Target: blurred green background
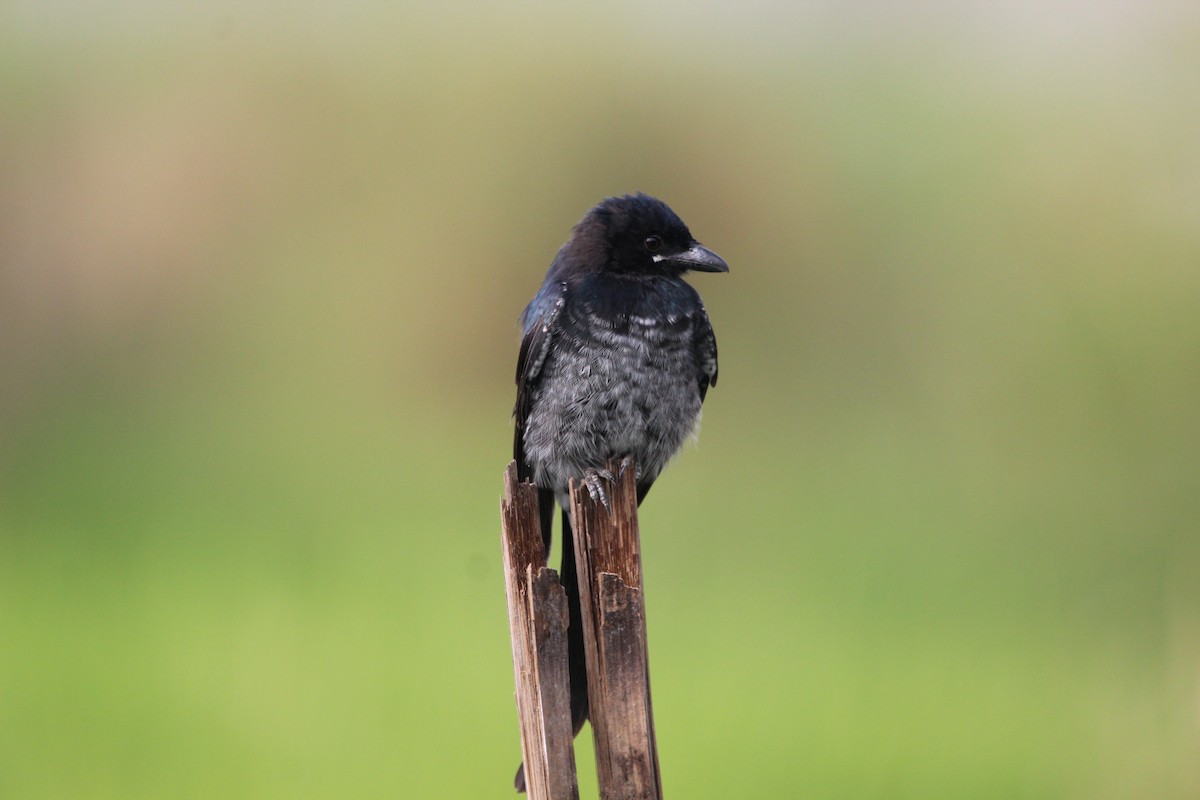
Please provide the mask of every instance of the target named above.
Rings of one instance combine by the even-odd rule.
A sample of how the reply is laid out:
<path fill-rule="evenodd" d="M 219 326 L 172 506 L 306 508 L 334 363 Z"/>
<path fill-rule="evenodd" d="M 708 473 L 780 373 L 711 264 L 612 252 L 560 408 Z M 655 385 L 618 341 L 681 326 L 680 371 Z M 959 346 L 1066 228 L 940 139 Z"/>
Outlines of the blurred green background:
<path fill-rule="evenodd" d="M 662 197 L 733 267 L 729 276 L 696 276 L 721 342 L 721 385 L 709 395 L 702 438 L 662 479 L 642 512 L 655 700 L 665 790 L 670 797 L 899 798 L 1198 798 L 1200 783 L 1200 9 L 1189 3 L 646 4 L 106 3 L 13 2 L 0 6 L 0 798 L 506 798 L 520 754 L 498 544 L 500 476 L 509 459 L 518 315 L 572 224 L 602 196 L 641 189 Z M 578 750 L 585 796 L 596 786 L 586 737 Z"/>

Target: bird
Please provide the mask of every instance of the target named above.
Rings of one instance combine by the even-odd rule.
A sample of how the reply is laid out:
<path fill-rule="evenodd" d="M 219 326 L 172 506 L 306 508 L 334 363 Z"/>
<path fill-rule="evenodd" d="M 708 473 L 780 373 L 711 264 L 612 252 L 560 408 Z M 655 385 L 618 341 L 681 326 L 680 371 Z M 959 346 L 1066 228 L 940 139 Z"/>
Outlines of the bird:
<path fill-rule="evenodd" d="M 587 682 L 579 595 L 570 518 L 569 487 L 572 479 L 586 487 L 594 499 L 608 507 L 606 484 L 614 478 L 607 466 L 612 459 L 623 472 L 632 465 L 639 506 L 670 459 L 695 432 L 707 391 L 718 382 L 717 340 L 698 292 L 682 278 L 688 272 L 725 273 L 730 268 L 720 256 L 698 243 L 680 217 L 663 201 L 642 193 L 605 198 L 582 217 L 552 261 L 541 286 L 521 316 L 522 335 L 516 371 L 514 454 L 520 480 L 531 480 L 537 487 L 544 553 L 549 553 L 554 505 L 561 507 L 562 565 L 560 576 L 568 601 L 568 651 L 573 732 L 577 734 L 588 717 Z M 523 763 L 513 781 L 518 792 L 526 791 Z"/>

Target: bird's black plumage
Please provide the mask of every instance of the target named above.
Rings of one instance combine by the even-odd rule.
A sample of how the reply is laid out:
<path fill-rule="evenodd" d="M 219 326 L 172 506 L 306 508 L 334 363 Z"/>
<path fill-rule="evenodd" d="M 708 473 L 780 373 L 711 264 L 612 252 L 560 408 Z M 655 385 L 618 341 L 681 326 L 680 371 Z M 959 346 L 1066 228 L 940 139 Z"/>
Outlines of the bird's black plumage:
<path fill-rule="evenodd" d="M 698 293 L 681 278 L 688 271 L 726 272 L 729 268 L 720 257 L 698 244 L 680 218 L 663 202 L 642 193 L 606 199 L 590 210 L 576 226 L 550 266 L 542 286 L 522 315 L 523 336 L 517 363 L 514 454 L 522 478 L 532 479 L 539 489 L 542 533 L 548 553 L 555 500 L 562 508 L 563 561 L 561 575 L 570 608 L 569 641 L 573 721 L 577 733 L 587 716 L 587 693 L 580 611 L 569 515 L 569 481 L 574 478 L 602 491 L 599 478 L 610 459 L 631 459 L 636 466 L 639 504 L 671 457 L 695 429 L 708 388 L 718 381 L 716 339 Z M 524 791 L 523 769 L 515 779 L 518 790 Z"/>

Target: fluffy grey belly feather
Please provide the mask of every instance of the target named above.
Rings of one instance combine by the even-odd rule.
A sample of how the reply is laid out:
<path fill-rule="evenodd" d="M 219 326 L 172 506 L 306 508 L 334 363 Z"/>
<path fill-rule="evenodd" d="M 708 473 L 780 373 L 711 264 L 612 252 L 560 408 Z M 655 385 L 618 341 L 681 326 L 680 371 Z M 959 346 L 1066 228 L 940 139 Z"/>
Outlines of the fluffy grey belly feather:
<path fill-rule="evenodd" d="M 637 462 L 639 483 L 652 482 L 696 428 L 702 404 L 697 383 L 697 366 L 692 345 L 693 324 L 657 325 L 655 321 L 632 318 L 624 331 L 603 327 L 584 338 L 554 348 L 543 367 L 542 382 L 534 391 L 523 444 L 537 485 L 554 490 L 560 499 L 565 498 L 569 479 L 604 467 L 609 458 L 631 456 Z"/>

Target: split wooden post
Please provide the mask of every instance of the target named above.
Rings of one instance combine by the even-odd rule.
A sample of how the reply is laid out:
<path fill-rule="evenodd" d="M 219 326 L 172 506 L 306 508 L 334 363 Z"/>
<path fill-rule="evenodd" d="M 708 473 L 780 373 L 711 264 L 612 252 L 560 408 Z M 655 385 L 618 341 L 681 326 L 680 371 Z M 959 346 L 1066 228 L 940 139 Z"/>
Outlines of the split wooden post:
<path fill-rule="evenodd" d="M 661 800 L 662 794 L 651 700 L 634 468 L 630 465 L 621 473 L 619 464 L 609 463 L 609 470 L 619 478 L 608 489 L 609 509 L 592 498 L 586 487 L 572 480 L 571 497 L 576 563 L 578 572 L 588 674 L 590 716 L 593 729 L 599 788 L 602 800 Z"/>
<path fill-rule="evenodd" d="M 588 677 L 589 703 L 601 800 L 661 800 L 662 793 L 651 702 L 634 468 L 610 464 L 609 468 L 618 478 L 614 484 L 605 483 L 609 508 L 594 500 L 585 486 L 571 482 L 571 508 Z M 578 800 L 570 709 L 570 686 L 567 647 L 568 608 L 564 591 L 555 572 L 546 568 L 540 529 L 537 489 L 531 484 L 518 482 L 515 462 L 508 466 L 502 503 L 504 560 L 518 710 L 527 789 L 532 800 Z"/>
<path fill-rule="evenodd" d="M 501 504 L 503 525 L 502 542 L 516 690 L 526 784 L 530 800 L 578 800 L 570 705 L 570 691 L 567 646 L 568 609 L 565 593 L 555 571 L 547 568 L 539 521 L 537 489 L 531 484 L 518 481 L 515 461 L 505 472 L 505 493 Z"/>

